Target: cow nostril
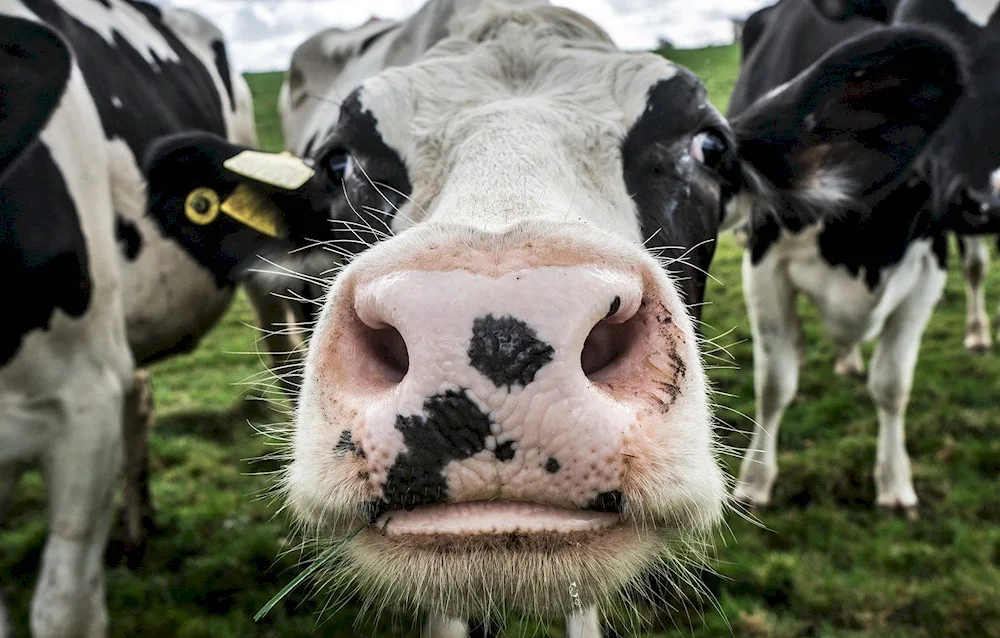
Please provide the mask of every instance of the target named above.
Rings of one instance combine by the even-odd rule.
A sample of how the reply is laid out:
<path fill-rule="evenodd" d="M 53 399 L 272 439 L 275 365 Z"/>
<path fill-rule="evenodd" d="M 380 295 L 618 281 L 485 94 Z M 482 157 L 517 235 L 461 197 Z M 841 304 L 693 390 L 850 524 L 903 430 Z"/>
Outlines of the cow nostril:
<path fill-rule="evenodd" d="M 372 371 L 384 384 L 393 385 L 400 383 L 408 371 L 409 363 L 408 352 L 402 335 L 392 325 L 377 329 L 364 326 L 362 330 L 362 343 L 372 364 Z"/>
<path fill-rule="evenodd" d="M 592 381 L 599 382 L 604 380 L 612 374 L 617 364 L 631 350 L 638 334 L 639 314 L 620 324 L 609 319 L 602 320 L 593 328 L 586 340 L 581 355 L 581 364 L 585 375 Z"/>

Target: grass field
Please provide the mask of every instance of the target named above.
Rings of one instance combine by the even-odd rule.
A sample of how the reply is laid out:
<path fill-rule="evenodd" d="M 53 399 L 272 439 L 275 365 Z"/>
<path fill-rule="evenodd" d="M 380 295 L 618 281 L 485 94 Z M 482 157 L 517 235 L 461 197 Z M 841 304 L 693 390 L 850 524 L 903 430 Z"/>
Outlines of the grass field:
<path fill-rule="evenodd" d="M 766 530 L 732 515 L 728 532 L 718 534 L 718 576 L 706 576 L 719 605 L 694 600 L 684 610 L 661 610 L 653 624 L 652 636 L 784 636 L 951 637 L 1000 636 L 1000 409 L 1000 360 L 997 355 L 976 356 L 963 352 L 964 296 L 954 256 L 947 291 L 924 339 L 906 427 L 920 502 L 920 519 L 913 523 L 875 510 L 872 472 L 877 419 L 862 382 L 833 377 L 831 345 L 821 335 L 814 313 L 805 308 L 808 354 L 801 378 L 799 398 L 788 411 L 780 445 L 781 472 L 772 508 L 758 512 Z M 251 616 L 294 575 L 294 555 L 275 560 L 288 541 L 285 520 L 272 518 L 273 507 L 256 497 L 269 480 L 253 474 L 274 466 L 247 462 L 269 449 L 246 422 L 265 423 L 277 418 L 258 403 L 243 399 L 249 388 L 236 383 L 262 370 L 255 351 L 250 311 L 242 298 L 194 353 L 167 361 L 153 370 L 158 420 L 153 436 L 153 491 L 162 532 L 152 540 L 145 564 L 137 572 L 118 567 L 107 573 L 112 636 L 251 637 L 417 635 L 407 619 L 354 626 L 355 609 L 350 605 L 316 625 L 321 604 L 294 593 L 258 625 Z M 723 335 L 741 370 L 713 370 L 721 417 L 740 432 L 752 427 L 739 413 L 753 414 L 750 336 L 741 296 L 738 248 L 725 237 L 711 271 L 720 282 L 708 286 L 705 336 Z M 0 581 L 21 635 L 27 635 L 27 605 L 45 534 L 42 481 L 34 473 L 26 478 L 0 536 Z M 669 54 L 705 77 L 715 103 L 723 109 L 736 71 L 737 53 L 733 46 Z M 256 99 L 262 144 L 273 151 L 281 147 L 274 104 L 281 75 L 263 74 L 249 77 Z M 561 630 L 517 625 L 504 635 L 562 636 Z M 1000 300 L 1000 272 L 994 271 L 987 286 L 994 303 Z M 726 433 L 726 442 L 742 450 L 746 435 Z M 734 471 L 740 459 L 727 459 Z"/>

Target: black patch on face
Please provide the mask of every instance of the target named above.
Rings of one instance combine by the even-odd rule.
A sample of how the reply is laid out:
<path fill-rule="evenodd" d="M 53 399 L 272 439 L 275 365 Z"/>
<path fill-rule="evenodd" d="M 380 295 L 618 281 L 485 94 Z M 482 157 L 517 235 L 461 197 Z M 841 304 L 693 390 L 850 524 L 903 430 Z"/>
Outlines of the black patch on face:
<path fill-rule="evenodd" d="M 367 457 L 364 451 L 353 439 L 352 431 L 346 430 L 342 432 L 334 448 L 336 456 L 343 457 L 349 452 L 363 459 Z"/>
<path fill-rule="evenodd" d="M 495 457 L 502 462 L 507 462 L 513 459 L 515 452 L 513 445 L 513 441 L 506 441 L 508 442 L 501 443 L 497 445 L 494 451 Z"/>
<path fill-rule="evenodd" d="M 119 214 L 115 214 L 116 233 L 116 237 L 122 252 L 128 261 L 134 261 L 141 250 L 142 244 L 142 238 L 137 225 L 133 222 L 125 218 Z"/>
<path fill-rule="evenodd" d="M 610 317 L 614 315 L 620 308 L 621 304 L 621 298 L 617 295 L 612 302 L 606 317 Z"/>
<path fill-rule="evenodd" d="M 723 175 L 684 159 L 692 139 L 702 130 L 711 129 L 724 138 L 729 136 L 725 123 L 703 106 L 707 103 L 704 87 L 690 71 L 678 67 L 677 74 L 652 86 L 648 92 L 646 109 L 629 131 L 621 147 L 625 184 L 638 209 L 642 235 L 648 248 L 685 247 L 675 253 L 664 252 L 663 257 L 686 257 L 672 263 L 668 268 L 683 289 L 686 303 L 693 304 L 689 311 L 695 319 L 699 319 L 708 268 L 714 254 L 716 238 L 721 219 L 718 196 L 704 187 L 715 181 L 726 184 L 734 178 L 729 173 L 738 169 L 734 152 L 727 154 Z M 727 138 L 730 150 L 735 145 Z"/>
<path fill-rule="evenodd" d="M 553 474 L 557 473 L 560 469 L 561 465 L 557 459 L 550 457 L 546 462 L 544 467 L 546 471 Z"/>
<path fill-rule="evenodd" d="M 24 335 L 36 328 L 47 329 L 57 309 L 72 317 L 81 317 L 90 306 L 92 285 L 88 265 L 88 252 L 79 221 L 79 213 L 59 169 L 44 144 L 34 143 L 3 176 L 0 186 L 0 271 L 5 275 L 5 298 L 16 301 L 16 311 L 7 312 L 4 329 L 0 331 L 0 366 L 15 356 Z"/>
<path fill-rule="evenodd" d="M 553 358 L 554 350 L 550 345 L 538 339 L 535 331 L 524 322 L 509 315 L 497 318 L 491 314 L 474 320 L 473 334 L 468 351 L 471 366 L 488 378 L 498 387 L 505 386 L 512 388 L 516 385 L 525 386 L 532 382 L 537 372 Z"/>
<path fill-rule="evenodd" d="M 395 428 L 402 433 L 407 451 L 399 455 L 388 473 L 379 510 L 403 509 L 410 510 L 417 507 L 442 503 L 448 500 L 444 469 L 451 462 L 467 459 L 486 449 L 485 442 L 490 433 L 491 417 L 482 411 L 467 395 L 465 390 L 450 390 L 425 399 L 422 415 L 397 416 Z"/>
<path fill-rule="evenodd" d="M 332 224 L 334 239 L 343 239 L 342 247 L 353 252 L 360 252 L 385 238 L 378 233 L 366 230 L 366 227 L 379 228 L 391 227 L 396 210 L 404 206 L 412 188 L 407 169 L 399 153 L 385 142 L 380 134 L 376 116 L 362 104 L 362 89 L 351 93 L 343 102 L 337 124 L 332 134 L 320 143 L 310 156 L 315 160 L 318 171 L 324 171 L 328 181 L 334 185 L 330 192 L 336 196 L 331 206 L 334 219 L 347 221 L 350 225 Z M 356 165 L 350 175 L 344 178 L 343 173 L 344 160 L 348 155 Z"/>
<path fill-rule="evenodd" d="M 612 491 L 599 493 L 584 509 L 594 511 L 609 513 L 621 513 L 623 509 L 624 497 L 622 493 L 617 489 Z"/>
<path fill-rule="evenodd" d="M 235 111 L 236 107 L 231 74 L 225 46 L 221 40 L 213 40 L 211 46 L 214 56 L 215 65 L 223 83 L 228 96 L 232 111 Z"/>

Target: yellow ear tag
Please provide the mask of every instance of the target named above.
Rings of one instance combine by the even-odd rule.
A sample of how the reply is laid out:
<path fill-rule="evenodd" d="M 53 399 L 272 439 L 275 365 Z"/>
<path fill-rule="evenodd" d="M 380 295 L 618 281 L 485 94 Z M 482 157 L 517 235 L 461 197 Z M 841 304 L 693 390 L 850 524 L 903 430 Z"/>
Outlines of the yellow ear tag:
<path fill-rule="evenodd" d="M 223 165 L 226 169 L 259 182 L 287 190 L 296 190 L 306 183 L 315 173 L 302 159 L 290 153 L 286 152 L 275 154 L 249 150 L 245 150 L 237 155 L 226 160 Z"/>
<path fill-rule="evenodd" d="M 192 222 L 199 225 L 206 225 L 214 221 L 218 216 L 220 208 L 220 203 L 218 194 L 212 189 L 204 187 L 199 187 L 191 191 L 188 195 L 185 201 L 185 215 Z"/>
<path fill-rule="evenodd" d="M 263 195 L 244 184 L 239 184 L 232 193 L 221 205 L 221 210 L 228 215 L 263 234 L 276 238 L 284 234 L 279 230 L 281 214 L 280 210 Z"/>

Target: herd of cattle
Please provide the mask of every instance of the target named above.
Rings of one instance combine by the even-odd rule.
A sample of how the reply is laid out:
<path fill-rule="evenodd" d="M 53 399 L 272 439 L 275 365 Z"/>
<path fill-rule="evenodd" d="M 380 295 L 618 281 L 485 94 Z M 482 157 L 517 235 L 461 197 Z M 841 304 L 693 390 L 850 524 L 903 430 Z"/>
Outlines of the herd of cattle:
<path fill-rule="evenodd" d="M 288 152 L 257 153 L 251 96 L 214 25 L 193 13 L 132 0 L 0 0 L 0 261 L 17 304 L 0 336 L 0 516 L 24 469 L 39 464 L 48 492 L 49 530 L 30 612 L 33 636 L 105 636 L 108 629 L 102 570 L 115 488 L 126 466 L 125 535 L 140 549 L 151 512 L 145 488 L 146 365 L 192 348 L 226 311 L 238 285 L 248 291 L 276 366 L 301 366 L 289 462 L 282 479 L 283 496 L 300 523 L 328 538 L 357 589 L 426 612 L 428 636 L 463 636 L 499 613 L 567 617 L 569 635 L 599 637 L 604 606 L 713 532 L 731 499 L 765 506 L 776 476 L 776 446 L 782 413 L 796 393 L 801 344 L 795 298 L 802 292 L 817 306 L 838 349 L 837 371 L 861 374 L 860 342 L 878 340 L 867 378 L 879 421 L 876 479 L 878 505 L 912 510 L 917 504 L 902 427 L 921 336 L 944 286 L 946 234 L 961 234 L 968 287 L 968 349 L 988 349 L 991 339 L 982 286 L 988 252 L 977 236 L 1000 231 L 992 175 L 1000 165 L 1000 21 L 994 0 L 781 0 L 746 21 L 740 74 L 726 118 L 712 106 L 698 77 L 653 53 L 619 51 L 601 28 L 580 14 L 536 0 L 430 0 L 409 19 L 322 31 L 296 50 L 278 101 Z M 757 426 L 735 488 L 730 490 L 718 459 L 696 325 L 717 236 L 728 228 L 745 235 L 744 288 L 753 336 Z M 308 345 L 283 326 L 314 325 Z M 0 638 L 13 634 L 0 600 Z M 683 259 L 657 258 L 680 247 Z"/>

